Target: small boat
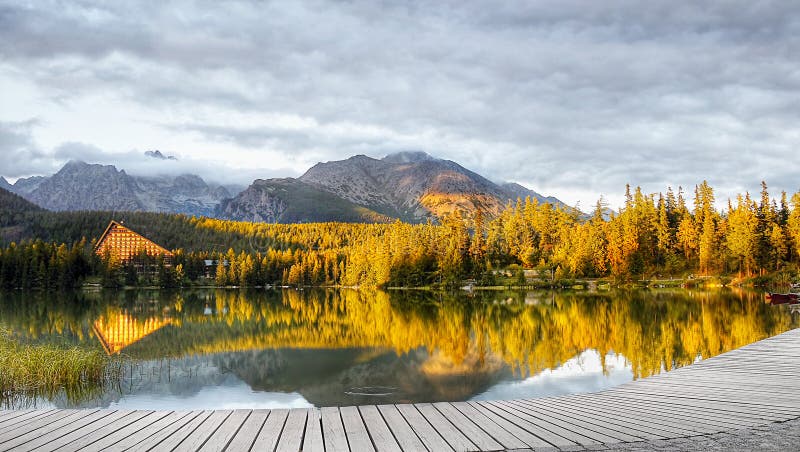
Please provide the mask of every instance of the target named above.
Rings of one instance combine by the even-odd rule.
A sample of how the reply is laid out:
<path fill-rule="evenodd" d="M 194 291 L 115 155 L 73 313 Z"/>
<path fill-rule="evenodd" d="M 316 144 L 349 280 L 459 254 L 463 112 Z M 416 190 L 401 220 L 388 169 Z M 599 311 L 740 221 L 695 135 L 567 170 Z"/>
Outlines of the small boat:
<path fill-rule="evenodd" d="M 775 293 L 766 293 L 766 299 L 769 303 L 774 305 L 779 304 L 796 303 L 800 302 L 800 294 L 794 293 L 783 294 Z"/>

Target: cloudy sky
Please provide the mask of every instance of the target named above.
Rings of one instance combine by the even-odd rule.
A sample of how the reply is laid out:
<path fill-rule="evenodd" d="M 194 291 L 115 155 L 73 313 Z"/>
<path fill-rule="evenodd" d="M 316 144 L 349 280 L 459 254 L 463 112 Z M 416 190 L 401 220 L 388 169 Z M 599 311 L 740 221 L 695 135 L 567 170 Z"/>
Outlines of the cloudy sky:
<path fill-rule="evenodd" d="M 379 157 L 398 150 L 419 150 L 458 162 L 497 181 L 515 181 L 588 210 L 601 194 L 615 206 L 622 197 L 626 182 L 652 192 L 678 186 L 691 187 L 707 178 L 721 199 L 744 190 L 756 191 L 763 178 L 774 192 L 800 190 L 800 2 L 740 1 L 712 2 L 678 1 L 391 1 L 116 2 L 0 0 L 0 174 L 10 178 L 52 173 L 70 158 L 118 165 L 130 172 L 193 171 L 214 181 L 247 183 L 257 177 L 296 176 L 318 161 L 338 160 L 358 153 Z M 142 155 L 154 148 L 179 158 L 179 162 L 157 162 Z"/>

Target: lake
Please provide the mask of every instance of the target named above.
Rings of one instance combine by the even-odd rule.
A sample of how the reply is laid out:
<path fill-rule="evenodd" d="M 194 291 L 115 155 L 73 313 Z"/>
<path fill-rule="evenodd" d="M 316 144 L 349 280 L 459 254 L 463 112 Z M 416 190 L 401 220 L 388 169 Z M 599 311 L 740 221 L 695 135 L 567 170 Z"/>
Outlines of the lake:
<path fill-rule="evenodd" d="M 443 293 L 418 291 L 297 290 L 206 290 L 170 291 L 129 290 L 62 293 L 0 293 L 0 328 L 10 329 L 21 341 L 58 342 L 101 348 L 105 353 L 125 360 L 123 379 L 106 387 L 4 400 L 5 407 L 98 407 L 118 409 L 200 409 L 301 407 L 365 404 L 527 398 L 596 391 L 689 364 L 794 328 L 800 323 L 788 307 L 766 305 L 761 293 L 723 289 L 707 291 L 674 290 L 587 292 L 509 292 Z"/>

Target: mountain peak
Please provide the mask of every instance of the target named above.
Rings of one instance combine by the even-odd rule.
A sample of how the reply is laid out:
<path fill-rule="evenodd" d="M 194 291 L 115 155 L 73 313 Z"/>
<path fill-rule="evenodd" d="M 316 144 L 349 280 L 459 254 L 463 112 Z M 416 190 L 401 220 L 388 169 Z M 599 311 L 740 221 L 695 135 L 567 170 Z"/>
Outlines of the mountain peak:
<path fill-rule="evenodd" d="M 381 160 L 388 163 L 399 164 L 414 163 L 426 161 L 439 160 L 423 151 L 402 151 L 387 155 Z"/>
<path fill-rule="evenodd" d="M 154 151 L 148 151 L 144 152 L 145 156 L 161 160 L 169 160 L 176 161 L 179 160 L 175 157 L 171 155 L 167 155 L 163 154 L 160 150 L 156 150 Z"/>
<path fill-rule="evenodd" d="M 89 166 L 89 164 L 83 161 L 74 159 L 70 159 L 62 168 L 62 170 L 66 168 L 81 168 Z"/>

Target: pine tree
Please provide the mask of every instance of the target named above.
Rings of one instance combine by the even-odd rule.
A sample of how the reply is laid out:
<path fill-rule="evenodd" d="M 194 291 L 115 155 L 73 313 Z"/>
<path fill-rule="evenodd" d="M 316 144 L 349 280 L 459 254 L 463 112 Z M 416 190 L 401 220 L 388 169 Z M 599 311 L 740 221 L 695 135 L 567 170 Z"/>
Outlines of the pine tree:
<path fill-rule="evenodd" d="M 750 275 L 753 267 L 756 263 L 756 256 L 758 249 L 759 242 L 758 229 L 758 221 L 755 203 L 752 202 L 748 194 L 744 199 L 739 194 L 735 209 L 730 210 L 728 217 L 728 232 L 726 238 L 726 246 L 731 253 L 738 261 L 738 269 L 745 272 Z"/>

